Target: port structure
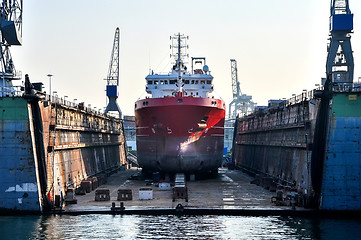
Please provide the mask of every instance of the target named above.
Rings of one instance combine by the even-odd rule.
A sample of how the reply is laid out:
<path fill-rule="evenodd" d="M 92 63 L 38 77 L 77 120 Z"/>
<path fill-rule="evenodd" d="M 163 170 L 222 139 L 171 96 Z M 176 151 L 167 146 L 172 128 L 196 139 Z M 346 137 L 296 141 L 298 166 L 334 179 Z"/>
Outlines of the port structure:
<path fill-rule="evenodd" d="M 107 106 L 105 110 L 105 113 L 112 112 L 118 112 L 119 114 L 119 118 L 123 117 L 122 116 L 122 113 L 117 103 L 118 94 L 119 76 L 119 50 L 120 36 L 120 32 L 119 28 L 116 28 L 113 46 L 109 68 L 108 75 L 106 79 L 107 82 L 106 91 L 108 102 Z"/>
<path fill-rule="evenodd" d="M 17 80 L 21 79 L 21 73 L 16 72 L 9 48 L 14 45 L 22 45 L 22 18 L 23 0 L 4 0 L 0 2 L 0 32 L 1 36 L 0 41 L 1 46 L 0 57 L 1 64 L 0 75 L 1 80 L 0 83 L 0 96 L 5 96 L 10 95 L 14 91 L 13 86 L 12 80 Z"/>
<path fill-rule="evenodd" d="M 351 34 L 353 31 L 353 15 L 349 7 L 349 0 L 331 0 L 330 13 L 330 23 L 329 27 L 330 35 L 328 47 L 328 51 L 326 67 L 326 73 L 328 76 L 332 71 L 332 81 L 336 83 L 353 83 L 354 71 L 354 61 L 351 44 Z"/>
<path fill-rule="evenodd" d="M 231 103 L 229 105 L 229 119 L 234 119 L 238 116 L 242 117 L 252 112 L 253 112 L 255 105 L 253 101 L 252 100 L 252 96 L 246 95 L 247 94 L 242 94 L 240 87 L 240 81 L 239 83 L 238 78 L 237 61 L 234 59 L 230 59 L 231 63 L 232 90 L 233 98 L 233 99 Z"/>

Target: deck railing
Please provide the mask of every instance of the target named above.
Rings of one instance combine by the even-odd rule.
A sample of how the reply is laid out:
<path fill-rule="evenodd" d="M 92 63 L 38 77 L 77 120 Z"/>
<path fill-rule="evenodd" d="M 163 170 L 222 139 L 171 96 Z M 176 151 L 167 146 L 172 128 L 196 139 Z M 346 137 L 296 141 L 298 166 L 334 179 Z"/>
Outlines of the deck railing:
<path fill-rule="evenodd" d="M 105 117 L 109 117 L 109 115 L 104 113 L 101 109 L 91 108 L 89 105 L 87 106 L 80 107 L 78 103 L 66 100 L 66 98 L 62 97 L 57 96 L 59 95 L 49 95 L 41 92 L 40 91 L 39 96 L 44 96 L 45 100 L 49 101 L 53 103 L 59 104 L 74 108 L 82 109 L 83 110 L 89 113 L 92 113 L 105 116 Z M 20 97 L 24 96 L 24 87 L 22 86 L 16 86 L 8 87 L 0 86 L 0 98 L 5 97 Z"/>
<path fill-rule="evenodd" d="M 23 91 L 21 86 L 16 86 L 8 87 L 0 86 L 0 97 L 18 97 L 23 95 Z"/>
<path fill-rule="evenodd" d="M 291 98 L 285 99 L 287 98 L 280 99 L 276 107 L 272 107 L 272 106 L 256 108 L 255 112 L 261 111 L 265 111 L 267 109 L 271 109 L 276 108 L 280 109 L 297 104 L 302 102 L 309 101 L 314 98 L 315 98 L 314 94 L 315 92 L 324 90 L 324 86 L 321 86 L 321 85 L 316 88 L 312 90 L 308 91 L 304 90 L 301 94 L 298 95 L 294 94 Z M 361 93 L 361 84 L 359 83 L 333 83 L 332 86 L 332 92 L 335 93 Z"/>
<path fill-rule="evenodd" d="M 67 100 L 66 99 L 65 97 L 60 97 L 57 95 L 50 95 L 46 94 L 46 100 L 50 101 L 50 102 L 62 105 L 69 107 L 81 109 L 89 113 L 92 113 L 109 117 L 108 114 L 104 114 L 104 112 L 99 109 L 93 108 L 92 109 L 89 105 L 87 106 L 80 106 L 80 103 L 75 102 Z"/>

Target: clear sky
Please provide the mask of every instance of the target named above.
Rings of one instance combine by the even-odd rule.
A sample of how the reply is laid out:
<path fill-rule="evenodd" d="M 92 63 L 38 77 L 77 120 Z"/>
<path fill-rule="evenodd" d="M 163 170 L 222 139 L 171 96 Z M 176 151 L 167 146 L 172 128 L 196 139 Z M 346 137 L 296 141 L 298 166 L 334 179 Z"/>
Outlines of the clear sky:
<path fill-rule="evenodd" d="M 23 24 L 23 47 L 13 46 L 11 50 L 16 69 L 28 74 L 32 82 L 44 82 L 47 92 L 49 88 L 48 73 L 53 74 L 52 89 L 57 91 L 60 96 L 67 95 L 69 100 L 76 99 L 99 108 L 106 107 L 105 83 L 116 27 L 121 28 L 119 105 L 125 115 L 134 115 L 134 102 L 140 97 L 145 96 L 145 78 L 150 68 L 156 71 L 169 71 L 169 36 L 179 32 L 189 36 L 189 56 L 205 57 L 214 78 L 214 87 L 217 94 L 228 103 L 232 100 L 230 58 L 236 59 L 238 64 L 238 75 L 243 93 L 253 96 L 253 100 L 259 105 L 265 105 L 269 99 L 289 98 L 293 93 L 300 94 L 304 88 L 310 90 L 325 76 L 325 63 L 326 63 L 330 0 L 185 0 L 181 1 L 167 0 L 66 0 L 59 1 L 39 0 L 24 1 Z M 361 75 L 361 1 L 350 0 L 351 11 L 355 14 L 352 40 L 355 62 L 355 80 Z"/>

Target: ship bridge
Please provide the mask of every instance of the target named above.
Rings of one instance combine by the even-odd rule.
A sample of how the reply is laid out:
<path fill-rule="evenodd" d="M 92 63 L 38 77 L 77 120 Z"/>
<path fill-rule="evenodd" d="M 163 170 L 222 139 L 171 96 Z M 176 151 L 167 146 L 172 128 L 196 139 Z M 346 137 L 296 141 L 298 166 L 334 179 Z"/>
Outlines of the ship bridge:
<path fill-rule="evenodd" d="M 205 57 L 199 58 L 192 57 L 192 67 L 191 72 L 187 71 L 186 67 L 181 71 L 182 87 L 185 96 L 202 97 L 208 97 L 208 93 L 213 92 L 213 77 L 210 73 L 207 65 L 205 65 Z M 156 74 L 152 73 L 146 77 L 146 89 L 147 93 L 152 94 L 152 98 L 161 98 L 166 97 L 175 96 L 178 89 L 178 81 L 179 75 L 178 71 L 173 69 L 170 73 L 166 74 Z"/>

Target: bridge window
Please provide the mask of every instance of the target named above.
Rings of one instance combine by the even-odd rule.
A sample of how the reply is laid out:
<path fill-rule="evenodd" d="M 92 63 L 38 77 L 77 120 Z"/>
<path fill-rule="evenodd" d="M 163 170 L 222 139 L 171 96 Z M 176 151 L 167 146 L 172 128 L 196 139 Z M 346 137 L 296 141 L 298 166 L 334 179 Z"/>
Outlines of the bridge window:
<path fill-rule="evenodd" d="M 211 80 L 209 80 L 208 79 L 207 84 L 211 84 Z"/>
<path fill-rule="evenodd" d="M 152 83 L 152 81 L 148 81 L 148 85 L 151 85 Z"/>

